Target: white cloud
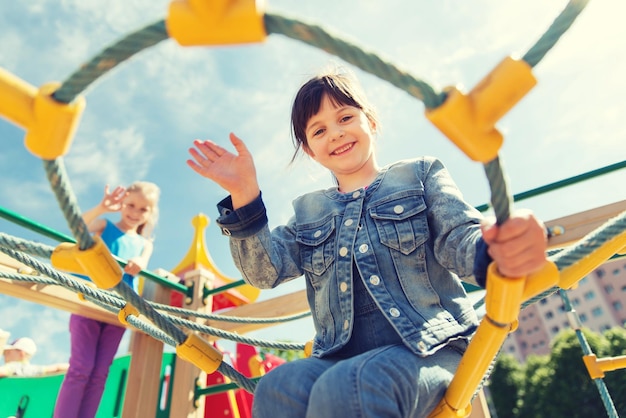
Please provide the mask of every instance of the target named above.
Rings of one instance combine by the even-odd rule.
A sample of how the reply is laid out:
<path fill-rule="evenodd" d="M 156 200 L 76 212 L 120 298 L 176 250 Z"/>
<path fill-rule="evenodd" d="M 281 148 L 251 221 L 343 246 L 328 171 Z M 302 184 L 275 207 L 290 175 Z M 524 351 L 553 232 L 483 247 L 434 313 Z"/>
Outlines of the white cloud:
<path fill-rule="evenodd" d="M 72 182 L 72 186 L 77 194 L 94 187 L 98 190 L 103 190 L 103 184 L 116 185 L 126 185 L 145 176 L 151 163 L 153 153 L 147 149 L 147 145 L 144 136 L 134 127 L 128 127 L 124 129 L 110 129 L 105 131 L 98 137 L 77 142 L 66 159 L 67 170 Z"/>

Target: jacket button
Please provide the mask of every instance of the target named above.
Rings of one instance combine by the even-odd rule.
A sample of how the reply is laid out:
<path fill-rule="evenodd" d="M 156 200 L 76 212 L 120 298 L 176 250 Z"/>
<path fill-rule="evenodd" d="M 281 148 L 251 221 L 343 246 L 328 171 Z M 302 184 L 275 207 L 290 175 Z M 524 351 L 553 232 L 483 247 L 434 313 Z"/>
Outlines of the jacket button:
<path fill-rule="evenodd" d="M 345 331 L 346 330 L 349 328 L 349 322 L 350 321 L 346 320 L 345 319 L 343 327 Z"/>
<path fill-rule="evenodd" d="M 380 283 L 380 279 L 377 275 L 374 275 L 370 276 L 370 283 L 374 285 L 379 285 Z"/>
<path fill-rule="evenodd" d="M 400 312 L 399 310 L 395 308 L 391 308 L 389 311 L 390 315 L 395 318 L 399 317 L 400 316 Z"/>
<path fill-rule="evenodd" d="M 355 191 L 352 195 L 353 198 L 358 198 L 361 194 L 361 192 L 357 190 L 358 191 Z"/>
<path fill-rule="evenodd" d="M 341 282 L 340 287 L 341 292 L 345 292 L 347 290 L 348 286 L 346 282 Z"/>
<path fill-rule="evenodd" d="M 317 230 L 314 234 L 314 237 L 317 238 L 321 236 L 322 235 L 322 231 L 321 230 Z"/>
<path fill-rule="evenodd" d="M 369 247 L 368 246 L 367 244 L 362 244 L 361 246 L 360 244 L 359 251 L 361 253 L 365 253 L 367 252 Z"/>
<path fill-rule="evenodd" d="M 223 234 L 227 236 L 231 236 L 231 231 L 230 233 L 229 229 L 225 228 L 222 229 Z"/>
<path fill-rule="evenodd" d="M 344 223 L 345 226 L 351 226 L 353 224 L 353 220 L 351 219 L 347 219 Z"/>
<path fill-rule="evenodd" d="M 399 205 L 396 205 L 393 210 L 396 214 L 400 214 L 404 212 L 404 210 L 403 206 Z"/>
<path fill-rule="evenodd" d="M 426 346 L 424 342 L 423 341 L 419 341 L 417 344 L 418 349 L 422 352 L 426 351 Z"/>
<path fill-rule="evenodd" d="M 343 257 L 345 257 L 348 253 L 348 249 L 346 247 L 342 247 L 339 251 L 339 255 Z"/>

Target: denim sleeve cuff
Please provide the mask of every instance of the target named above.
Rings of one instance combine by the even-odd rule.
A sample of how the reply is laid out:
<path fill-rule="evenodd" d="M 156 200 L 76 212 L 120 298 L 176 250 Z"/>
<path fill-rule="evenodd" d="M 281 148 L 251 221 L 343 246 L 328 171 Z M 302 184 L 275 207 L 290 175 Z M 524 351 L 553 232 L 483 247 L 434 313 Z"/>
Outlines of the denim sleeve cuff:
<path fill-rule="evenodd" d="M 492 260 L 487 251 L 488 246 L 482 237 L 476 242 L 476 252 L 474 264 L 473 274 L 476 280 L 477 284 L 483 288 L 487 287 L 486 286 L 487 272 L 488 267 Z"/>
<path fill-rule="evenodd" d="M 217 207 L 220 215 L 216 221 L 221 230 L 223 235 L 231 236 L 235 238 L 245 238 L 253 235 L 264 227 L 268 222 L 265 205 L 264 205 L 261 194 L 249 204 L 235 210 L 233 208 L 231 195 L 227 197 L 218 203 Z"/>

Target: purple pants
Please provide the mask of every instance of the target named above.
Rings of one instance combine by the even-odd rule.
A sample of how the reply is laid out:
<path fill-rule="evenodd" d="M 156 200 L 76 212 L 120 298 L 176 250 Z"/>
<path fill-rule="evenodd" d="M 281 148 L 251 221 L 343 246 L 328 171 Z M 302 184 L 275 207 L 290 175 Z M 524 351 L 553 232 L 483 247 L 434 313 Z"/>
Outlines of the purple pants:
<path fill-rule="evenodd" d="M 103 393 L 109 370 L 126 328 L 71 314 L 69 324 L 71 339 L 71 352 L 68 370 L 60 389 L 57 399 L 54 412 L 54 418 L 92 418 L 96 415 Z"/>

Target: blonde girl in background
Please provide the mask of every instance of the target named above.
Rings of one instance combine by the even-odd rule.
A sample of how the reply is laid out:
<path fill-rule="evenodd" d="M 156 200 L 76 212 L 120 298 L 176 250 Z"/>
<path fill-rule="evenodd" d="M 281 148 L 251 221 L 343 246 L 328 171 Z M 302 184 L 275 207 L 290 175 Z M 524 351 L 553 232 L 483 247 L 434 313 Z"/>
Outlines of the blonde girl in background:
<path fill-rule="evenodd" d="M 109 186 L 105 186 L 104 197 L 98 205 L 83 213 L 83 218 L 90 232 L 101 237 L 113 254 L 127 261 L 124 271 L 123 280 L 136 291 L 138 287 L 136 275 L 147 266 L 153 250 L 152 233 L 158 218 L 158 204 L 160 189 L 154 183 L 139 181 L 126 188 L 118 186 L 110 193 Z M 54 414 L 54 418 L 91 418 L 95 416 L 102 396 L 109 369 L 125 331 L 123 327 L 72 314 L 70 318 L 71 352 L 68 371 L 63 382 L 56 402 Z M 120 212 L 120 220 L 115 223 L 101 216 L 111 212 Z"/>

